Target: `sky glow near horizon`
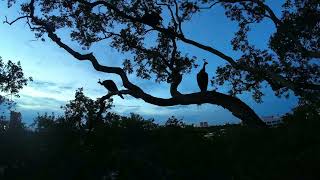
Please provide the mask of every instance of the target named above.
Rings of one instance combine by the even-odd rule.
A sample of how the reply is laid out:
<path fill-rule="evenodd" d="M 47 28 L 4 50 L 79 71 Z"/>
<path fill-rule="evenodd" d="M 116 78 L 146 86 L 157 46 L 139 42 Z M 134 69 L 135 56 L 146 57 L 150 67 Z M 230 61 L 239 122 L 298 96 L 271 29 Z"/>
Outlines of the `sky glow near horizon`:
<path fill-rule="evenodd" d="M 16 110 L 22 112 L 23 118 L 28 123 L 32 122 L 37 113 L 52 112 L 59 114 L 63 113 L 60 107 L 70 100 L 74 99 L 74 94 L 76 89 L 83 87 L 86 95 L 94 99 L 103 96 L 108 91 L 96 82 L 100 79 L 113 79 L 120 89 L 123 88 L 120 78 L 115 75 L 101 73 L 94 70 L 90 63 L 85 61 L 81 62 L 76 60 L 52 42 L 47 37 L 45 42 L 35 41 L 34 35 L 28 28 L 23 21 L 10 26 L 6 24 L 0 24 L 0 54 L 4 61 L 9 60 L 20 61 L 24 72 L 27 77 L 31 76 L 34 80 L 20 92 L 20 98 L 16 100 L 17 104 Z M 132 112 L 140 114 L 147 118 L 155 118 L 156 122 L 163 123 L 169 117 L 173 115 L 179 118 L 183 118 L 185 122 L 192 123 L 197 123 L 200 121 L 207 121 L 211 124 L 237 123 L 239 120 L 226 110 L 220 107 L 213 105 L 198 105 L 166 107 L 159 107 L 145 103 L 141 100 L 133 98 L 129 96 L 125 96 L 125 101 L 118 97 L 114 97 L 114 106 L 113 111 L 126 115 Z M 232 22 L 224 17 L 222 8 L 216 7 L 209 12 L 195 16 L 192 21 L 184 26 L 186 36 L 205 44 L 214 46 L 219 50 L 233 57 L 239 57 L 239 53 L 233 51 L 230 42 L 236 27 L 236 23 Z M 259 116 L 276 115 L 281 115 L 287 112 L 297 104 L 297 98 L 293 97 L 287 99 L 274 97 L 271 88 L 265 88 L 263 92 L 267 95 L 263 97 L 263 103 L 258 104 L 253 101 L 249 93 L 237 96 L 255 110 Z M 124 55 L 109 47 L 101 44 L 95 45 L 90 49 L 98 58 L 101 64 L 115 66 L 121 66 Z M 223 65 L 225 62 L 217 57 L 188 45 L 181 45 L 182 52 L 197 56 L 199 65 L 202 65 L 202 59 L 208 59 L 209 64 L 207 71 L 210 77 L 214 76 L 214 70 L 219 65 Z M 270 22 L 266 20 L 261 24 L 257 25 L 250 34 L 250 39 L 258 48 L 266 48 L 269 37 L 274 30 L 274 25 Z M 129 79 L 148 93 L 158 97 L 170 97 L 168 84 L 158 84 L 151 80 L 150 81 L 138 79 L 133 75 L 129 75 Z M 185 75 L 179 89 L 183 93 L 197 92 L 196 74 L 201 68 L 196 68 L 191 74 Z M 4 20 L 6 15 L 10 19 L 17 17 L 17 9 L 7 9 L 4 1 L 0 1 L 0 20 Z M 81 48 L 76 44 L 69 41 L 67 36 L 62 34 L 61 38 L 65 42 L 70 43 L 73 48 L 82 52 Z M 268 4 L 275 9 L 279 16 L 280 1 L 271 3 L 271 0 L 267 0 Z M 223 93 L 227 91 L 227 87 L 222 87 L 217 90 Z M 208 89 L 213 89 L 210 85 Z"/>

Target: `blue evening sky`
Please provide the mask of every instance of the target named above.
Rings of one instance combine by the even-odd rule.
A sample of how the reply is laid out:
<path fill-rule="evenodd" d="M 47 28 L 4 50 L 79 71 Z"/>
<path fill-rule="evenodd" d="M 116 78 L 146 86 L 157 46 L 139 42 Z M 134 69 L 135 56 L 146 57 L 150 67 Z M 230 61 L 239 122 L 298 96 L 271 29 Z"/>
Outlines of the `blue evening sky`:
<path fill-rule="evenodd" d="M 18 104 L 16 110 L 22 112 L 24 121 L 28 123 L 32 122 L 37 113 L 52 112 L 58 114 L 62 113 L 60 106 L 65 104 L 74 97 L 75 90 L 83 86 L 85 94 L 92 98 L 96 98 L 105 95 L 106 91 L 101 85 L 97 84 L 98 79 L 113 79 L 118 85 L 120 89 L 123 88 L 119 77 L 109 74 L 105 74 L 95 71 L 89 62 L 80 62 L 76 60 L 48 39 L 47 42 L 35 41 L 34 35 L 22 20 L 12 26 L 0 23 L 0 55 L 5 60 L 20 61 L 26 75 L 33 77 L 34 81 L 24 88 L 20 93 L 21 97 L 16 100 Z M 237 123 L 239 120 L 226 110 L 220 107 L 213 105 L 203 105 L 199 106 L 195 105 L 168 107 L 159 107 L 145 103 L 141 100 L 133 98 L 129 96 L 125 96 L 125 100 L 115 97 L 113 111 L 123 114 L 128 114 L 132 112 L 140 114 L 147 118 L 151 117 L 155 118 L 156 122 L 163 123 L 168 117 L 173 115 L 177 117 L 182 118 L 189 123 L 197 123 L 200 121 L 207 121 L 211 124 Z M 194 16 L 193 20 L 189 23 L 184 25 L 184 29 L 186 36 L 204 44 L 210 45 L 223 52 L 233 57 L 240 57 L 239 53 L 233 51 L 230 42 L 236 29 L 236 23 L 225 18 L 223 9 L 218 6 L 207 12 Z M 250 94 L 245 94 L 237 96 L 255 110 L 260 116 L 279 115 L 289 112 L 291 108 L 295 106 L 298 98 L 292 97 L 288 99 L 275 97 L 271 89 L 267 87 L 262 91 L 267 95 L 263 97 L 263 103 L 258 104 L 253 101 Z M 90 49 L 99 59 L 101 64 L 113 66 L 121 66 L 122 60 L 126 57 L 115 50 L 102 43 L 94 46 Z M 266 48 L 269 36 L 275 31 L 274 25 L 269 20 L 265 20 L 263 23 L 253 27 L 253 31 L 250 35 L 251 42 L 260 48 Z M 183 44 L 181 46 L 183 53 L 198 56 L 199 62 L 202 66 L 202 59 L 207 59 L 209 63 L 207 71 L 210 77 L 214 76 L 216 67 L 225 63 L 223 60 L 202 50 Z M 138 79 L 134 75 L 130 75 L 130 80 L 141 87 L 147 92 L 159 97 L 170 97 L 168 84 L 160 84 L 150 81 Z M 196 81 L 196 73 L 201 69 L 199 68 L 184 77 L 179 89 L 183 93 L 187 93 L 199 91 Z M 4 1 L 0 1 L 0 21 L 4 20 L 6 15 L 10 19 L 17 17 L 17 9 L 7 9 Z M 279 16 L 282 1 L 267 0 L 267 4 L 271 6 Z M 80 51 L 82 49 L 73 42 L 72 47 Z M 67 36 L 61 35 L 65 42 L 70 42 Z M 226 92 L 227 87 L 222 87 L 218 89 L 221 92 Z"/>

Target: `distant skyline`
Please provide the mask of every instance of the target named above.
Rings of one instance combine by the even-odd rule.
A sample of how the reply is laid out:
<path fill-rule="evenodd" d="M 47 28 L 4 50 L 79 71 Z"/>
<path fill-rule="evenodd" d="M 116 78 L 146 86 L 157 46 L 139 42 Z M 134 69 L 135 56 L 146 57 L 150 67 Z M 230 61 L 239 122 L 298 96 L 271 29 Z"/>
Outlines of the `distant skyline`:
<path fill-rule="evenodd" d="M 62 49 L 48 39 L 44 42 L 39 41 L 35 41 L 34 35 L 28 28 L 25 23 L 22 21 L 11 26 L 0 23 L 0 55 L 5 60 L 20 61 L 22 65 L 25 75 L 33 77 L 34 81 L 32 82 L 20 92 L 20 98 L 16 100 L 17 104 L 16 110 L 21 112 L 24 120 L 28 123 L 32 122 L 37 113 L 52 112 L 59 114 L 63 113 L 59 106 L 65 105 L 70 100 L 74 99 L 74 94 L 76 89 L 83 87 L 86 95 L 94 99 L 105 95 L 107 91 L 102 86 L 97 83 L 99 79 L 113 79 L 121 89 L 122 84 L 120 78 L 114 75 L 106 74 L 95 71 L 89 62 L 81 62 L 76 60 Z M 156 122 L 163 123 L 169 117 L 173 115 L 179 118 L 183 118 L 187 123 L 198 123 L 201 121 L 207 121 L 211 124 L 235 123 L 240 121 L 229 112 L 221 107 L 213 105 L 198 105 L 166 107 L 159 107 L 145 103 L 141 100 L 126 95 L 124 101 L 118 97 L 114 97 L 114 111 L 124 115 L 131 112 L 140 114 L 147 118 L 155 118 Z M 230 42 L 236 29 L 236 23 L 226 19 L 222 8 L 218 6 L 208 12 L 195 16 L 192 21 L 184 26 L 186 36 L 206 44 L 211 45 L 233 57 L 239 57 L 239 53 L 233 51 Z M 275 97 L 274 94 L 270 88 L 266 88 L 262 91 L 267 95 L 263 97 L 263 103 L 258 104 L 253 101 L 250 94 L 245 94 L 237 96 L 255 110 L 259 116 L 281 115 L 290 111 L 297 104 L 297 98 L 292 96 L 288 99 Z M 99 59 L 102 64 L 117 66 L 121 66 L 124 56 L 113 49 L 105 45 L 97 44 L 90 49 Z M 266 48 L 269 37 L 275 29 L 273 25 L 268 19 L 261 24 L 257 25 L 250 34 L 250 39 L 258 48 Z M 210 77 L 214 76 L 214 71 L 216 67 L 225 63 L 224 61 L 199 49 L 181 44 L 184 53 L 197 56 L 199 60 L 198 64 L 202 64 L 202 59 L 207 59 L 209 63 L 207 71 Z M 128 76 L 131 81 L 140 86 L 147 92 L 152 92 L 152 95 L 162 97 L 170 97 L 169 89 L 167 84 L 159 84 L 152 81 L 143 80 L 139 79 L 133 75 Z M 196 74 L 201 68 L 197 68 L 192 73 L 185 76 L 179 88 L 182 93 L 187 93 L 199 91 L 196 81 Z M 6 2 L 0 0 L 0 19 L 4 21 L 5 15 L 10 19 L 17 17 L 17 9 L 6 9 Z M 279 16 L 281 4 L 284 0 L 276 1 L 267 0 L 267 2 L 275 11 Z M 77 44 L 72 42 L 66 37 L 65 32 L 60 33 L 62 39 L 74 48 L 83 52 Z M 226 92 L 226 87 L 222 87 L 217 90 L 221 92 Z M 210 85 L 208 89 L 213 89 Z"/>

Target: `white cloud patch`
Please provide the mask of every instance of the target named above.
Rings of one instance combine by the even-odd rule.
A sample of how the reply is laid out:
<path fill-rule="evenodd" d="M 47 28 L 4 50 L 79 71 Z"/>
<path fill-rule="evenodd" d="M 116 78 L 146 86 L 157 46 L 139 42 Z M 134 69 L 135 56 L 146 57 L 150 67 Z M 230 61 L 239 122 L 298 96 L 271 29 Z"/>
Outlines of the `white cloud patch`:
<path fill-rule="evenodd" d="M 38 97 L 25 95 L 21 95 L 21 96 L 17 101 L 17 108 L 20 109 L 39 110 L 45 110 L 56 111 L 60 111 L 60 106 L 64 104 L 65 102 L 66 101 L 61 101 L 57 99 L 53 98 L 43 97 Z"/>

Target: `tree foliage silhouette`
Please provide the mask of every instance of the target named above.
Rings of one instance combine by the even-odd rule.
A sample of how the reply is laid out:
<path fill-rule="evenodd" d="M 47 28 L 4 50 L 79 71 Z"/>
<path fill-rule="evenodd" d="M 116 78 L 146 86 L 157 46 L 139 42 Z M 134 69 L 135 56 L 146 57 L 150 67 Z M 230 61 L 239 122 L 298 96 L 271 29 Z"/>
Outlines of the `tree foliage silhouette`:
<path fill-rule="evenodd" d="M 5 103 L 5 102 L 10 103 L 9 100 L 8 96 L 14 96 L 19 97 L 19 92 L 23 87 L 27 85 L 28 81 L 32 81 L 32 78 L 26 78 L 24 75 L 20 62 L 15 63 L 11 61 L 10 60 L 5 63 L 0 56 L 0 91 L 2 95 L 0 93 L 0 104 Z"/>
<path fill-rule="evenodd" d="M 255 126 L 264 124 L 252 109 L 234 95 L 247 91 L 252 92 L 255 101 L 261 102 L 263 94 L 261 90 L 263 83 L 267 82 L 278 96 L 287 95 L 291 91 L 306 101 L 318 101 L 319 87 L 319 65 L 318 61 L 320 56 L 319 47 L 319 1 L 315 0 L 292 1 L 286 0 L 281 17 L 277 16 L 273 10 L 262 0 L 207 0 L 185 1 L 174 0 L 146 1 L 142 0 L 120 1 L 97 1 L 75 0 L 61 1 L 51 0 L 47 1 L 32 0 L 23 2 L 20 10 L 23 15 L 12 21 L 5 20 L 10 25 L 19 20 L 25 20 L 38 39 L 46 35 L 59 46 L 80 61 L 89 60 L 97 71 L 116 74 L 121 77 L 125 90 L 121 90 L 121 94 L 127 94 L 151 104 L 162 106 L 169 106 L 210 103 L 221 106 L 229 110 L 246 124 Z M 193 15 L 208 11 L 221 4 L 225 10 L 225 14 L 230 20 L 238 22 L 239 29 L 231 43 L 234 50 L 242 53 L 241 58 L 234 58 L 211 46 L 203 44 L 195 39 L 191 39 L 184 34 L 183 25 L 192 19 Z M 192 71 L 197 65 L 197 58 L 184 53 L 177 43 L 184 43 L 195 47 L 217 56 L 228 63 L 224 66 L 217 68 L 217 76 L 211 80 L 213 84 L 220 86 L 226 83 L 231 84 L 230 94 L 224 94 L 213 90 L 202 93 L 184 94 L 178 91 L 178 87 L 183 77 Z M 93 53 L 81 53 L 68 46 L 59 34 L 60 29 L 69 29 L 71 40 L 78 42 L 83 48 L 88 50 L 92 44 L 107 41 L 109 45 L 122 53 L 129 53 L 131 58 L 123 59 L 123 68 L 105 66 L 100 64 Z M 158 82 L 166 82 L 170 84 L 171 98 L 166 99 L 153 96 L 147 93 L 128 79 L 127 73 L 134 73 L 139 77 L 145 79 L 152 79 Z M 271 20 L 274 24 L 276 31 L 270 39 L 268 49 L 260 49 L 250 42 L 247 34 L 254 25 L 262 22 L 264 20 Z M 145 22 L 145 12 L 157 13 L 163 20 L 160 24 Z M 13 5 L 17 1 L 8 0 L 8 6 Z M 152 42 L 152 37 L 156 38 Z M 110 94 L 105 97 L 116 94 Z"/>

